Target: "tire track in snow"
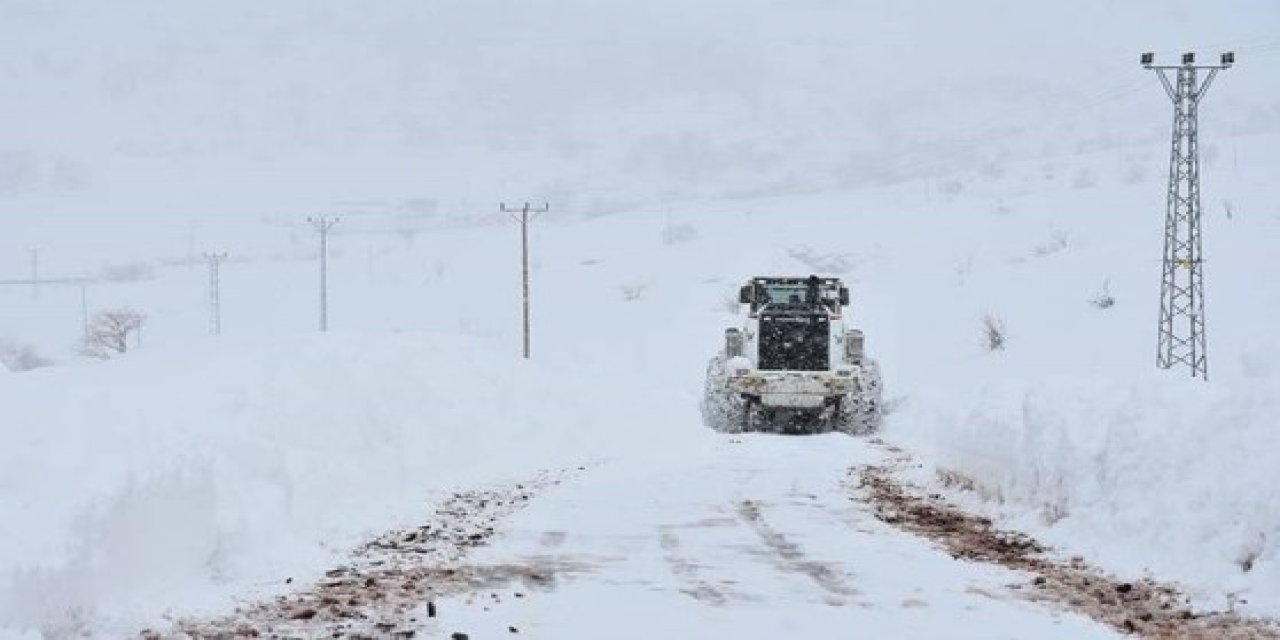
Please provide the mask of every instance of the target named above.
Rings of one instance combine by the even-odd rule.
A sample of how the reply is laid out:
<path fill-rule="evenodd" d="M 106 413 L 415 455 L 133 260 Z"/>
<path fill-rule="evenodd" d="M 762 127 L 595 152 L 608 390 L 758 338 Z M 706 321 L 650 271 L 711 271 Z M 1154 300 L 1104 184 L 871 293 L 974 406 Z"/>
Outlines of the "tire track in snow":
<path fill-rule="evenodd" d="M 699 565 L 680 553 L 681 541 L 669 527 L 663 527 L 660 532 L 659 543 L 663 551 L 663 559 L 676 577 L 686 585 L 679 591 L 701 602 L 714 606 L 724 606 L 730 599 L 725 592 L 701 578 Z"/>
<path fill-rule="evenodd" d="M 745 500 L 737 504 L 737 512 L 741 520 L 751 528 L 768 550 L 776 565 L 786 571 L 806 576 L 831 597 L 831 604 L 844 604 L 844 599 L 859 596 L 859 591 L 851 586 L 847 580 L 849 576 L 836 565 L 811 559 L 799 546 L 769 524 L 765 518 L 760 503 L 750 500 Z"/>

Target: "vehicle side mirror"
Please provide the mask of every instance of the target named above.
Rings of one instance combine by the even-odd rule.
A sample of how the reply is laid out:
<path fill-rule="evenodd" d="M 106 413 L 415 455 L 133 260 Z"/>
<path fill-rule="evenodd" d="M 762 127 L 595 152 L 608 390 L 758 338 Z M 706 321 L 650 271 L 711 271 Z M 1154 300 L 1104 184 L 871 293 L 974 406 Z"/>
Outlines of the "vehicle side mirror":
<path fill-rule="evenodd" d="M 864 335 L 862 331 L 858 330 L 851 330 L 845 334 L 845 357 L 848 362 L 854 364 L 861 364 L 864 353 Z"/>
<path fill-rule="evenodd" d="M 850 303 L 850 292 L 848 287 L 840 287 L 839 292 L 839 302 L 841 306 L 848 306 Z"/>
<path fill-rule="evenodd" d="M 725 338 L 726 344 L 725 351 L 727 356 L 731 358 L 743 356 L 744 342 L 742 332 L 736 328 L 728 328 L 725 333 Z"/>
<path fill-rule="evenodd" d="M 744 304 L 748 304 L 752 303 L 754 298 L 752 286 L 749 285 L 741 287 L 739 294 L 739 303 Z"/>

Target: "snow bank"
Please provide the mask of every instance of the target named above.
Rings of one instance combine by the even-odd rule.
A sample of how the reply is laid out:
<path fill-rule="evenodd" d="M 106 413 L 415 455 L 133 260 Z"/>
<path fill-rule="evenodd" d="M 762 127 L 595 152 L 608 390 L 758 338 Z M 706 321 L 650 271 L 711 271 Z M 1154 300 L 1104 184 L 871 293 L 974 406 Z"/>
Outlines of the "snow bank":
<path fill-rule="evenodd" d="M 227 605 L 231 593 L 320 571 L 364 535 L 428 512 L 432 494 L 460 484 L 520 478 L 538 468 L 575 463 L 641 445 L 651 434 L 600 429 L 613 410 L 582 384 L 511 357 L 495 355 L 481 342 L 452 336 L 331 336 L 290 338 L 272 344 L 206 345 L 191 353 L 142 354 L 117 362 L 11 376 L 0 389 L 5 416 L 0 432 L 0 635 L 31 629 L 56 638 L 90 629 L 107 637 L 126 636 L 170 608 L 188 612 Z"/>
<path fill-rule="evenodd" d="M 974 483 L 983 505 L 1024 530 L 1034 531 L 1064 552 L 1084 555 L 1116 571 L 1137 574 L 1147 571 L 1187 584 L 1200 605 L 1223 608 L 1238 597 L 1253 611 L 1280 615 L 1280 468 L 1273 456 L 1280 448 L 1280 379 L 1264 358 L 1245 361 L 1245 375 L 1227 384 L 1210 384 L 1164 376 L 1139 381 L 1102 378 L 980 384 L 968 391 L 913 398 L 891 423 L 892 437 L 906 442 L 931 464 L 921 472 L 937 483 L 936 471 L 951 471 Z"/>

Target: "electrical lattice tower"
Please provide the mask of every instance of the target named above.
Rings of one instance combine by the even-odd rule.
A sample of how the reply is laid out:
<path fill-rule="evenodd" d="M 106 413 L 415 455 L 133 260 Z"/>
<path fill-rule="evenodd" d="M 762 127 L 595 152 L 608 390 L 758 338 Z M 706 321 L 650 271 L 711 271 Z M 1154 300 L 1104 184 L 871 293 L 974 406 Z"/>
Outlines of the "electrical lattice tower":
<path fill-rule="evenodd" d="M 1174 113 L 1163 258 L 1163 268 L 1158 336 L 1157 366 L 1167 370 L 1180 363 L 1189 366 L 1193 377 L 1207 378 L 1207 362 L 1205 332 L 1203 267 L 1198 136 L 1198 105 L 1218 72 L 1234 64 L 1234 53 L 1224 53 L 1219 65 L 1196 65 L 1194 53 L 1184 53 L 1180 65 L 1159 66 L 1154 64 L 1154 54 L 1146 53 L 1141 56 L 1142 66 L 1156 72 L 1174 105 Z M 1200 71 L 1207 71 L 1202 80 L 1198 78 Z"/>

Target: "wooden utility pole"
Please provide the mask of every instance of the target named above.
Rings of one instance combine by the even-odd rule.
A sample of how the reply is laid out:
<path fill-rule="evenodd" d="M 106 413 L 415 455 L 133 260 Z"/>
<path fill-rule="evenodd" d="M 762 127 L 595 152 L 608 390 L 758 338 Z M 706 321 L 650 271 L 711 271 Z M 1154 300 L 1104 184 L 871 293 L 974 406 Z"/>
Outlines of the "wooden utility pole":
<path fill-rule="evenodd" d="M 208 264 L 209 272 L 210 331 L 211 335 L 221 335 L 221 309 L 220 286 L 220 265 L 228 256 L 227 252 L 218 253 L 205 253 L 204 257 Z"/>
<path fill-rule="evenodd" d="M 541 208 L 534 208 L 526 201 L 521 208 L 508 208 L 504 203 L 500 204 L 500 211 L 509 213 L 513 219 L 521 224 L 522 268 L 523 305 L 523 358 L 530 359 L 530 330 L 529 253 L 528 228 L 531 221 L 549 210 L 549 204 L 545 203 Z"/>
<path fill-rule="evenodd" d="M 29 248 L 28 251 L 30 255 L 30 269 L 32 288 L 31 293 L 33 301 L 39 298 L 39 287 L 40 283 L 39 272 L 39 260 L 40 248 Z"/>
<path fill-rule="evenodd" d="M 319 328 L 320 332 L 326 332 L 328 328 L 327 256 L 328 250 L 328 236 L 331 230 L 341 219 L 336 217 L 319 216 L 319 217 L 308 217 L 308 222 L 317 230 L 320 240 L 319 256 L 320 260 L 319 322 Z"/>

